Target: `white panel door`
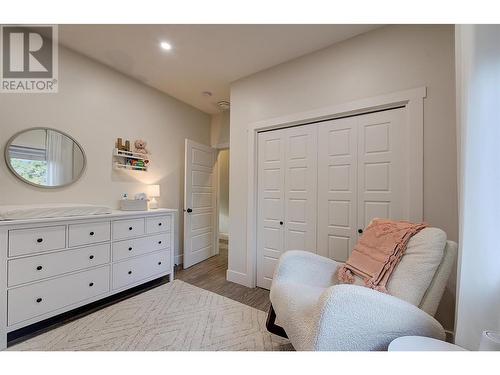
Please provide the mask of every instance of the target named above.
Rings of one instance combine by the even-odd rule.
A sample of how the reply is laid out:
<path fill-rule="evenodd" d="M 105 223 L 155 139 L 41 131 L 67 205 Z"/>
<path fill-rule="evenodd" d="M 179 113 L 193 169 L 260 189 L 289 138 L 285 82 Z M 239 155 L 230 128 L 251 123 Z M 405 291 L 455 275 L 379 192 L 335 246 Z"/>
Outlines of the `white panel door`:
<path fill-rule="evenodd" d="M 257 285 L 264 288 L 270 288 L 275 267 L 280 255 L 286 250 L 303 250 L 316 252 L 316 225 L 317 215 L 316 211 L 317 195 L 317 126 L 302 126 L 292 128 L 259 133 L 258 152 L 258 233 L 257 243 L 258 249 L 257 276 Z"/>
<path fill-rule="evenodd" d="M 358 150 L 357 127 L 358 121 L 355 117 L 328 121 L 318 124 L 318 201 L 317 205 L 318 215 L 318 254 L 341 262 L 346 261 L 357 239 L 357 166 Z"/>
<path fill-rule="evenodd" d="M 284 221 L 285 211 L 284 207 L 285 171 L 285 130 L 277 130 L 258 134 L 258 199 L 257 218 L 258 222 L 257 239 L 257 286 L 270 288 L 273 274 L 277 261 L 284 249 Z"/>
<path fill-rule="evenodd" d="M 409 188 L 408 148 L 409 142 L 405 109 L 396 109 L 318 123 L 318 253 L 322 255 L 341 262 L 346 261 L 363 230 L 374 217 L 402 220 L 409 220 Z"/>
<path fill-rule="evenodd" d="M 214 176 L 214 170 L 216 158 L 216 150 L 208 146 L 186 139 L 185 142 L 185 170 L 184 203 L 184 244 L 183 267 L 187 268 L 206 259 L 211 256 L 215 255 L 217 250 L 216 221 L 216 186 Z"/>
<path fill-rule="evenodd" d="M 358 116 L 358 211 L 357 220 L 359 229 L 365 228 L 373 218 L 387 218 L 397 220 L 409 220 L 409 171 L 408 150 L 409 146 L 406 110 L 402 108 Z"/>
<path fill-rule="evenodd" d="M 285 238 L 284 250 L 303 250 L 317 253 L 316 240 L 317 234 L 316 227 L 317 213 L 316 209 L 317 201 L 317 126 L 306 125 L 287 129 L 285 135 L 286 144 L 285 149 L 285 218 L 284 222 Z"/>

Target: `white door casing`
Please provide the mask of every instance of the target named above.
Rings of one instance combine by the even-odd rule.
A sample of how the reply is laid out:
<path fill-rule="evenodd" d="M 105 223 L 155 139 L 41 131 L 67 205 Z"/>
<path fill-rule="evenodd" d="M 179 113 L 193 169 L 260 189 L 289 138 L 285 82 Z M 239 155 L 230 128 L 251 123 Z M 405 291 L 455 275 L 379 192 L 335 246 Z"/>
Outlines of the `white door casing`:
<path fill-rule="evenodd" d="M 216 149 L 210 147 L 187 139 L 185 141 L 185 173 L 184 196 L 184 244 L 183 267 L 187 268 L 208 258 L 216 254 L 217 250 L 216 205 L 216 182 L 215 175 Z"/>
<path fill-rule="evenodd" d="M 259 199 L 257 208 L 259 228 L 257 238 L 258 248 L 257 285 L 266 288 L 270 288 L 275 267 L 280 256 L 284 251 L 296 249 L 305 250 L 316 252 L 316 239 L 317 165 L 317 128 L 302 126 L 259 134 L 258 159 L 258 189 Z"/>
<path fill-rule="evenodd" d="M 260 133 L 290 127 L 348 117 L 397 108 L 404 108 L 408 131 L 407 136 L 407 147 L 409 183 L 409 195 L 411 199 L 407 202 L 409 214 L 409 220 L 416 222 L 423 221 L 423 153 L 424 101 L 427 95 L 427 87 L 418 87 L 410 89 L 378 95 L 323 107 L 312 110 L 291 113 L 278 117 L 254 122 L 248 125 L 247 143 L 248 195 L 245 203 L 246 211 L 246 251 L 240 252 L 230 249 L 230 254 L 235 260 L 229 264 L 227 275 L 228 280 L 250 287 L 255 287 L 257 283 L 257 265 L 259 261 L 258 233 L 259 229 L 258 214 L 259 189 L 258 180 L 259 171 L 258 158 L 259 150 L 258 146 Z M 243 262 L 238 264 L 236 260 Z"/>

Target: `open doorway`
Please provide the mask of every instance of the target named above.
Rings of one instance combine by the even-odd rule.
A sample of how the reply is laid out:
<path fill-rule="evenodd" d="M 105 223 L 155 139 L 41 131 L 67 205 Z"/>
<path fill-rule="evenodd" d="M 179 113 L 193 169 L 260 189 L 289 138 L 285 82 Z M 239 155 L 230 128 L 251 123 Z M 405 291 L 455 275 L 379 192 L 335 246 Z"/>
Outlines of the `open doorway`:
<path fill-rule="evenodd" d="M 218 177 L 218 231 L 219 251 L 219 255 L 225 257 L 227 262 L 228 249 L 229 217 L 229 149 L 220 149 L 217 157 Z"/>

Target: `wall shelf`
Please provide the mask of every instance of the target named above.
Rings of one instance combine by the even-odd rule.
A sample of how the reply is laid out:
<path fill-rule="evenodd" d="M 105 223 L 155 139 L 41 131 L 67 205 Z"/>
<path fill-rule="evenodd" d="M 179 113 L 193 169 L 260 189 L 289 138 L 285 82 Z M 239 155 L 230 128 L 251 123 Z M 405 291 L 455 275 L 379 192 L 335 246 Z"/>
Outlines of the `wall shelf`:
<path fill-rule="evenodd" d="M 148 155 L 143 154 L 129 151 L 120 150 L 115 147 L 113 151 L 114 167 L 116 169 L 121 169 L 139 171 L 147 171 L 148 169 L 150 159 Z M 134 165 L 138 163 L 143 165 Z"/>

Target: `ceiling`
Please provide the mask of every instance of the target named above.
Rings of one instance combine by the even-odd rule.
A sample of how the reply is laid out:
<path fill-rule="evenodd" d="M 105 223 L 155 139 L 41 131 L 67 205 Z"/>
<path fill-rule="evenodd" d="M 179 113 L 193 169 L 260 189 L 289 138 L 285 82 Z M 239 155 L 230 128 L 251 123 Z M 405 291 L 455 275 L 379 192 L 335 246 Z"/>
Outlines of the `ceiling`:
<path fill-rule="evenodd" d="M 379 27 L 375 25 L 60 25 L 59 30 L 59 42 L 64 45 L 191 105 L 207 113 L 218 113 L 219 109 L 216 103 L 222 100 L 229 101 L 231 82 L 265 69 Z M 159 47 L 160 41 L 168 41 L 172 46 L 172 50 L 166 51 Z M 212 96 L 201 95 L 205 91 L 211 92 Z"/>

